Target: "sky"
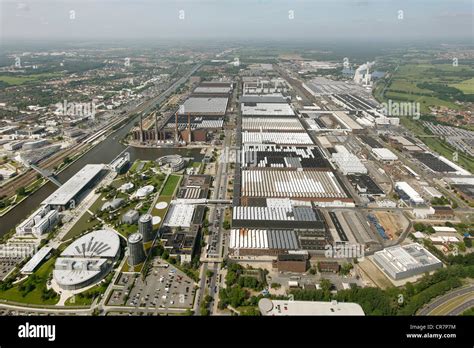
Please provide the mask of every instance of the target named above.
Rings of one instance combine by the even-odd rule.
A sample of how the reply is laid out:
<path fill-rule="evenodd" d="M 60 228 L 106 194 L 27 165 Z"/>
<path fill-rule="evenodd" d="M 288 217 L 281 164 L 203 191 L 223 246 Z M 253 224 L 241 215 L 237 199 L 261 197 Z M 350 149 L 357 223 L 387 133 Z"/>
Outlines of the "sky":
<path fill-rule="evenodd" d="M 349 39 L 397 40 L 468 39 L 474 37 L 474 0 L 173 0 L 0 0 L 0 39 L 59 39 L 63 40 L 86 39 L 246 39 L 316 40 Z"/>

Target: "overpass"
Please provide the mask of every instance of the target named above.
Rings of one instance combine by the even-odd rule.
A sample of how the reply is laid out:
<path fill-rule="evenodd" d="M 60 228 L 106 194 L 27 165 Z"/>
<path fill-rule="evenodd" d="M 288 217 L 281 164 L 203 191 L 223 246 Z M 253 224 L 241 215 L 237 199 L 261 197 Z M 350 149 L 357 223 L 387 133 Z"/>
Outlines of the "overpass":
<path fill-rule="evenodd" d="M 54 184 L 59 187 L 61 187 L 62 184 L 54 177 L 53 173 L 47 170 L 43 169 L 40 168 L 33 164 L 29 164 L 30 169 L 31 168 L 40 174 L 45 178 L 52 182 Z"/>

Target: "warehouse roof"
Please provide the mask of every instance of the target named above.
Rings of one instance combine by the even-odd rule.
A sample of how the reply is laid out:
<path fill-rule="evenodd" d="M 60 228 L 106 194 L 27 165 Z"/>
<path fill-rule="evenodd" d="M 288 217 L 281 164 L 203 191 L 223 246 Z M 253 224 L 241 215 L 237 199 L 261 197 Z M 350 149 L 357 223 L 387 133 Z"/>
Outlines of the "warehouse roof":
<path fill-rule="evenodd" d="M 193 92 L 193 93 L 200 94 L 226 94 L 230 92 L 231 90 L 230 84 L 229 86 L 224 87 L 204 86 L 200 86 L 196 88 Z"/>
<path fill-rule="evenodd" d="M 298 239 L 294 230 L 289 230 L 277 229 L 273 230 L 261 229 L 232 229 L 231 231 L 229 248 L 234 249 L 274 249 L 295 250 L 299 249 Z"/>
<path fill-rule="evenodd" d="M 402 246 L 396 246 L 385 248 L 384 250 L 375 252 L 374 257 L 386 260 L 385 266 L 391 268 L 396 273 L 408 270 L 409 269 L 414 269 L 433 264 L 441 264 L 441 261 L 418 243 L 413 243 Z"/>
<path fill-rule="evenodd" d="M 398 158 L 391 150 L 384 148 L 372 148 L 372 152 L 374 153 L 376 157 L 382 160 L 389 161 L 393 161 L 398 159 Z"/>
<path fill-rule="evenodd" d="M 296 315 L 300 316 L 309 315 L 335 316 L 340 315 L 350 315 L 363 316 L 365 315 L 360 305 L 355 303 L 347 303 L 349 302 L 340 303 L 336 301 L 327 302 L 317 301 L 299 301 L 277 300 L 273 300 L 266 298 L 262 298 L 258 304 L 261 314 L 265 316 L 287 316 Z"/>
<path fill-rule="evenodd" d="M 185 101 L 179 111 L 180 114 L 189 114 L 187 113 L 196 114 L 213 114 L 224 115 L 226 111 L 228 101 L 228 97 L 211 97 L 205 98 L 195 97 L 191 97 Z"/>
<path fill-rule="evenodd" d="M 85 166 L 65 183 L 46 199 L 42 204 L 53 205 L 65 205 L 69 203 L 79 192 L 83 190 L 85 186 L 91 182 L 101 171 L 105 169 L 105 165 L 101 164 L 89 164 Z"/>
<path fill-rule="evenodd" d="M 242 116 L 264 116 L 266 115 L 271 116 L 294 116 L 295 114 L 293 110 L 290 105 L 282 103 L 242 103 L 241 106 Z"/>
<path fill-rule="evenodd" d="M 194 212 L 195 206 L 191 204 L 173 204 L 170 208 L 166 217 L 166 221 L 164 224 L 165 226 L 176 227 L 190 227 L 192 220 Z"/>
<path fill-rule="evenodd" d="M 21 270 L 21 273 L 30 273 L 34 271 L 34 270 L 45 257 L 51 252 L 52 248 L 52 247 L 47 246 L 43 246 L 38 252 L 34 254 L 30 260 L 25 264 Z"/>
<path fill-rule="evenodd" d="M 240 98 L 240 102 L 243 103 L 287 103 L 287 101 L 283 96 L 282 94 L 268 94 L 266 95 L 244 95 Z"/>

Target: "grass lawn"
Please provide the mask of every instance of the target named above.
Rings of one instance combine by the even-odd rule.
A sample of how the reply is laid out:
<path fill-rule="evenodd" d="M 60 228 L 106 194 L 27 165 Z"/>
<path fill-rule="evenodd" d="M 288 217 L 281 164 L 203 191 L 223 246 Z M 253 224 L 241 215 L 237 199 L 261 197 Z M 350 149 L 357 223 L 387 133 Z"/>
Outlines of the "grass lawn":
<path fill-rule="evenodd" d="M 118 232 L 124 236 L 127 237 L 132 234 L 138 231 L 138 227 L 137 223 L 136 223 L 132 225 L 126 224 L 121 224 L 120 226 L 116 227 L 117 232 Z"/>
<path fill-rule="evenodd" d="M 23 297 L 20 291 L 20 285 L 29 282 L 33 282 L 30 278 L 31 276 L 22 282 L 5 291 L 0 291 L 0 299 L 23 303 L 27 303 L 41 305 L 52 305 L 56 304 L 59 300 L 59 296 L 57 295 L 49 299 L 45 300 L 42 299 L 42 292 L 46 287 L 46 283 L 49 276 L 52 272 L 56 258 L 52 257 L 41 265 L 34 273 L 36 277 L 34 284 L 35 286 L 33 290 L 29 292 Z"/>
<path fill-rule="evenodd" d="M 92 229 L 101 222 L 96 219 L 94 220 L 89 222 L 88 220 L 90 219 L 91 215 L 87 212 L 86 211 L 83 215 L 76 223 L 68 232 L 63 238 L 62 240 L 67 240 L 76 236 L 80 234 L 89 229 Z"/>
<path fill-rule="evenodd" d="M 172 197 L 170 196 L 160 196 L 158 200 L 157 199 L 157 203 L 161 202 L 165 202 L 168 203 L 168 206 L 164 209 L 156 209 L 156 207 L 153 207 L 151 214 L 153 216 L 159 216 L 161 219 L 161 221 L 157 224 L 154 225 L 154 228 L 158 228 L 161 224 L 162 223 L 169 208 L 169 203 L 171 202 Z"/>
<path fill-rule="evenodd" d="M 167 180 L 160 194 L 160 196 L 172 196 L 178 184 L 181 177 L 182 176 L 174 175 L 170 175 Z"/>

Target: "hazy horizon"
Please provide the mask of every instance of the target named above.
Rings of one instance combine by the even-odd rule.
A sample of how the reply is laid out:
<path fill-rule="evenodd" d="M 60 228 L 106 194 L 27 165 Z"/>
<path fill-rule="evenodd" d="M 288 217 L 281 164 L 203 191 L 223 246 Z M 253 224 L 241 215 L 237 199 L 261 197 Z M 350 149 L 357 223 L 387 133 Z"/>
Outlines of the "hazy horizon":
<path fill-rule="evenodd" d="M 180 0 L 176 1 L 162 0 L 46 0 L 26 1 L 0 0 L 1 24 L 0 38 L 4 41 L 13 40 L 119 40 L 141 39 L 176 40 L 222 40 L 229 39 L 236 40 L 311 41 L 326 40 L 403 41 L 472 39 L 474 29 L 473 2 L 469 0 L 295 0 Z"/>

